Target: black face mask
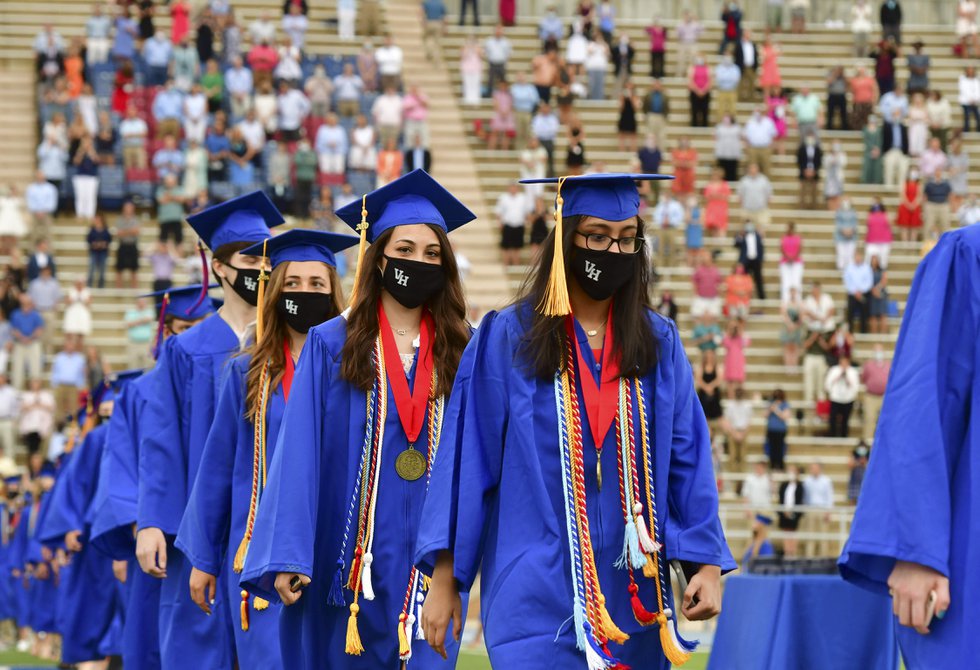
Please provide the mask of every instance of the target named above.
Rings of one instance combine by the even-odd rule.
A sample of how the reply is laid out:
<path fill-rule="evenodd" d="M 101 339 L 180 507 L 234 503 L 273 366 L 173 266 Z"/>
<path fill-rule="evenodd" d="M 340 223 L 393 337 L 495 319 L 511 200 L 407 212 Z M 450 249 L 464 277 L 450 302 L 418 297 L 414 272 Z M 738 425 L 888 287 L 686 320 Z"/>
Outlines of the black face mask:
<path fill-rule="evenodd" d="M 258 290 L 260 269 L 256 268 L 252 269 L 240 268 L 228 265 L 236 270 L 237 274 L 234 282 L 229 284 L 235 293 L 251 306 L 257 306 L 258 300 Z"/>
<path fill-rule="evenodd" d="M 442 265 L 397 258 L 386 257 L 388 261 L 382 279 L 384 288 L 403 306 L 410 309 L 418 307 L 426 302 L 442 288 L 445 282 L 445 275 Z"/>
<path fill-rule="evenodd" d="M 632 277 L 638 254 L 621 254 L 608 251 L 597 251 L 575 246 L 572 262 L 572 271 L 581 288 L 591 299 L 599 301 L 609 299 L 624 284 Z"/>
<path fill-rule="evenodd" d="M 316 292 L 288 292 L 281 295 L 276 305 L 279 315 L 283 317 L 290 328 L 300 333 L 307 333 L 312 327 L 320 324 L 337 315 L 332 294 Z"/>

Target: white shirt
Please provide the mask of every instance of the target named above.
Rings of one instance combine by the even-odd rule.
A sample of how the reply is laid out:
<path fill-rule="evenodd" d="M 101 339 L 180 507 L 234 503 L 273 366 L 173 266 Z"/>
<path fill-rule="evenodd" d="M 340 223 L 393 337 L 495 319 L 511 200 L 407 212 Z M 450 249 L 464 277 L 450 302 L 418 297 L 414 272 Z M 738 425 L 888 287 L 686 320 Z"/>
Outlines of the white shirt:
<path fill-rule="evenodd" d="M 772 502 L 772 485 L 771 480 L 768 474 L 758 475 L 751 473 L 747 475 L 742 487 L 742 495 L 748 504 L 756 508 L 764 508 L 770 506 Z"/>
<path fill-rule="evenodd" d="M 278 103 L 280 127 L 285 130 L 295 130 L 299 128 L 310 111 L 311 106 L 309 101 L 303 93 L 297 89 L 291 89 L 286 93 L 279 96 Z"/>
<path fill-rule="evenodd" d="M 184 110 L 185 120 L 194 121 L 203 121 L 207 116 L 207 99 L 202 92 L 199 94 L 191 94 L 185 97 L 184 102 Z"/>
<path fill-rule="evenodd" d="M 758 258 L 757 236 L 753 234 L 749 233 L 745 235 L 746 251 L 746 257 L 751 260 Z"/>
<path fill-rule="evenodd" d="M 537 149 L 526 148 L 521 152 L 520 157 L 521 164 L 520 169 L 520 179 L 530 179 L 545 178 L 545 174 L 547 158 L 547 151 L 542 147 L 538 145 Z"/>
<path fill-rule="evenodd" d="M 783 498 L 781 502 L 784 508 L 791 511 L 795 506 L 795 499 L 798 483 L 793 481 L 789 481 L 784 491 Z"/>
<path fill-rule="evenodd" d="M 389 46 L 383 46 L 377 49 L 375 53 L 375 60 L 377 64 L 379 74 L 385 76 L 397 76 L 401 74 L 403 63 L 403 53 L 401 48 L 396 45 Z"/>
<path fill-rule="evenodd" d="M 135 118 L 129 118 L 122 120 L 119 126 L 119 133 L 124 145 L 135 146 L 142 144 L 148 134 L 148 129 L 147 125 L 143 119 L 137 117 Z"/>
<path fill-rule="evenodd" d="M 958 100 L 960 105 L 977 105 L 980 101 L 980 78 L 975 77 L 969 78 L 965 74 L 959 76 L 958 84 L 959 88 Z"/>
<path fill-rule="evenodd" d="M 0 420 L 11 420 L 16 418 L 19 410 L 19 392 L 12 386 L 9 384 L 0 387 Z"/>
<path fill-rule="evenodd" d="M 604 43 L 596 41 L 588 43 L 587 52 L 585 63 L 585 69 L 595 71 L 603 71 L 607 69 L 609 62 L 608 50 Z"/>
<path fill-rule="evenodd" d="M 821 474 L 817 477 L 811 476 L 807 476 L 804 480 L 804 500 L 806 505 L 815 507 L 826 508 L 833 508 L 833 485 L 831 479 L 825 474 Z"/>
<path fill-rule="evenodd" d="M 263 21 L 258 19 L 249 24 L 249 31 L 252 36 L 254 42 L 259 43 L 263 41 L 270 43 L 274 41 L 276 27 L 271 21 Z"/>
<path fill-rule="evenodd" d="M 828 371 L 825 383 L 825 389 L 831 402 L 841 404 L 853 403 L 857 397 L 860 383 L 858 369 L 851 365 L 845 370 L 839 365 L 835 365 Z"/>
<path fill-rule="evenodd" d="M 499 196 L 495 209 L 495 213 L 499 221 L 504 225 L 514 227 L 523 227 L 525 223 L 525 219 L 529 210 L 526 196 L 523 192 L 513 193 L 505 192 Z"/>
<path fill-rule="evenodd" d="M 872 28 L 872 24 L 871 20 L 872 14 L 872 9 L 870 4 L 860 5 L 855 4 L 851 9 L 852 33 L 869 33 Z"/>
<path fill-rule="evenodd" d="M 827 293 L 821 293 L 819 301 L 810 294 L 804 301 L 803 307 L 806 320 L 805 325 L 810 330 L 815 330 L 824 332 L 833 328 L 833 319 L 829 316 L 834 307 L 833 299 Z M 812 314 L 812 317 L 805 315 Z"/>
<path fill-rule="evenodd" d="M 282 18 L 282 26 L 284 31 L 290 38 L 294 46 L 302 49 L 305 42 L 305 38 L 308 27 L 308 20 L 306 16 L 300 13 L 296 15 L 288 14 Z"/>
<path fill-rule="evenodd" d="M 737 430 L 744 430 L 748 428 L 751 422 L 752 410 L 752 404 L 750 400 L 730 400 L 725 403 L 724 414 L 725 418 L 732 427 Z"/>
<path fill-rule="evenodd" d="M 257 118 L 251 121 L 244 119 L 237 126 L 246 142 L 249 147 L 255 151 L 259 151 L 265 146 L 266 140 L 266 133 L 263 125 Z"/>
<path fill-rule="evenodd" d="M 749 40 L 743 40 L 741 43 L 744 67 L 751 68 L 755 66 L 755 53 L 754 44 Z"/>
<path fill-rule="evenodd" d="M 385 94 L 378 97 L 372 106 L 371 112 L 376 124 L 383 126 L 400 126 L 403 119 L 403 101 L 401 97 L 396 94 L 390 95 Z"/>

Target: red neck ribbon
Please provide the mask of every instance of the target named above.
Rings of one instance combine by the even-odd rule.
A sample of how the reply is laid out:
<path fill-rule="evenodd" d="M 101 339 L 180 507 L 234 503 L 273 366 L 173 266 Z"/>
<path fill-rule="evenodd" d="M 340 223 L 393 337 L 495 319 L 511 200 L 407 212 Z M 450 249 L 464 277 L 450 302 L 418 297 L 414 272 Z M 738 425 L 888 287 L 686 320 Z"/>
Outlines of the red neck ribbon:
<path fill-rule="evenodd" d="M 288 402 L 289 395 L 295 372 L 295 367 L 292 356 L 288 338 L 285 338 L 283 344 L 285 361 L 282 382 L 284 400 Z"/>
<path fill-rule="evenodd" d="M 566 323 L 569 338 L 574 342 L 576 348 L 579 377 L 582 388 L 587 417 L 596 449 L 601 450 L 605 436 L 609 431 L 618 409 L 618 391 L 620 371 L 618 357 L 613 355 L 614 347 L 612 308 L 611 302 L 607 319 L 607 325 L 603 343 L 600 385 L 597 387 L 594 376 L 584 360 L 581 345 L 573 323 L 573 316 L 569 316 Z"/>
<path fill-rule="evenodd" d="M 429 399 L 433 364 L 432 343 L 434 335 L 434 324 L 431 314 L 427 311 L 423 312 L 420 328 L 420 342 L 413 390 L 409 392 L 407 377 L 404 373 L 402 364 L 392 328 L 388 320 L 383 307 L 379 301 L 379 322 L 384 352 L 384 361 L 400 421 L 409 443 L 413 444 L 417 441 L 422 430 L 426 409 Z"/>

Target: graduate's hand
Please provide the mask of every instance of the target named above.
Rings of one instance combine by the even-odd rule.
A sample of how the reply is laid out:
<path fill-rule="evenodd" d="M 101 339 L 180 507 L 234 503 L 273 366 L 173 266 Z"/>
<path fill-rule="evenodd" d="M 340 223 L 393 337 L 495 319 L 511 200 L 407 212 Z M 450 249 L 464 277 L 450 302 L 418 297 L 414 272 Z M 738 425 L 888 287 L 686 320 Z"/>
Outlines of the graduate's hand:
<path fill-rule="evenodd" d="M 161 579 L 166 578 L 167 556 L 167 544 L 163 532 L 158 528 L 150 528 L 139 529 L 136 539 L 137 543 L 136 556 L 142 570 L 151 576 Z"/>
<path fill-rule="evenodd" d="M 721 609 L 720 567 L 712 565 L 703 565 L 691 579 L 683 595 L 682 610 L 687 619 L 693 621 L 706 620 L 718 615 Z M 698 602 L 694 603 L 695 598 Z"/>
<path fill-rule="evenodd" d="M 47 564 L 43 562 L 36 564 L 33 573 L 34 577 L 40 580 L 46 580 L 50 578 L 50 572 L 49 568 Z"/>
<path fill-rule="evenodd" d="M 210 574 L 193 567 L 191 573 L 189 580 L 190 595 L 193 602 L 207 615 L 211 614 L 211 605 L 214 601 L 216 590 L 216 577 Z"/>
<path fill-rule="evenodd" d="M 72 530 L 65 534 L 64 541 L 65 546 L 70 552 L 77 553 L 81 551 L 83 547 L 79 539 L 82 532 L 81 530 Z"/>
<path fill-rule="evenodd" d="M 274 586 L 284 606 L 289 606 L 296 603 L 303 596 L 303 588 L 293 591 L 291 583 L 295 578 L 299 579 L 303 587 L 309 585 L 311 581 L 310 577 L 299 573 L 278 573 L 274 582 Z"/>
<path fill-rule="evenodd" d="M 128 561 L 113 560 L 112 564 L 112 568 L 114 576 L 119 583 L 126 584 L 128 573 Z"/>
<path fill-rule="evenodd" d="M 421 624 L 426 641 L 444 659 L 448 658 L 445 648 L 446 631 L 451 621 L 453 625 L 453 639 L 459 640 L 463 624 L 461 599 L 454 575 L 452 554 L 444 550 L 439 555 L 432 577 L 429 591 L 422 609 Z"/>
<path fill-rule="evenodd" d="M 897 561 L 887 581 L 893 600 L 893 612 L 901 625 L 912 627 L 922 635 L 930 634 L 928 613 L 930 594 L 934 591 L 936 595 L 934 610 L 937 618 L 943 618 L 950 604 L 949 580 L 940 573 L 928 567 L 913 562 Z"/>

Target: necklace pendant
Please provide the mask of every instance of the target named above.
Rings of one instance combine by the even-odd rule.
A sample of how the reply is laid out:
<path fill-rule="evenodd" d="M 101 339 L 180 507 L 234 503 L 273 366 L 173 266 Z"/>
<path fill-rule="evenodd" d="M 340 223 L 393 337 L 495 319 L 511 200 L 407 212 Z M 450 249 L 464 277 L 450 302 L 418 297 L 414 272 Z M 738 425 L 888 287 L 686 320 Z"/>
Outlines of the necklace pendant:
<path fill-rule="evenodd" d="M 602 486 L 602 478 L 601 463 L 597 456 L 596 470 L 597 484 L 598 490 L 602 491 L 601 490 Z"/>
<path fill-rule="evenodd" d="M 594 337 L 598 334 L 598 330 L 596 328 L 595 330 L 591 330 L 587 331 L 587 335 L 590 337 Z"/>
<path fill-rule="evenodd" d="M 396 329 L 396 334 L 400 336 L 404 336 L 408 333 L 406 329 Z"/>

